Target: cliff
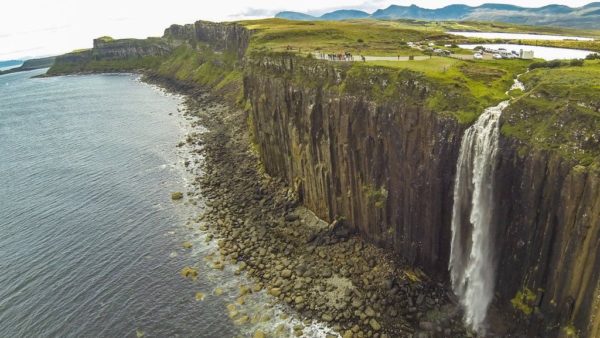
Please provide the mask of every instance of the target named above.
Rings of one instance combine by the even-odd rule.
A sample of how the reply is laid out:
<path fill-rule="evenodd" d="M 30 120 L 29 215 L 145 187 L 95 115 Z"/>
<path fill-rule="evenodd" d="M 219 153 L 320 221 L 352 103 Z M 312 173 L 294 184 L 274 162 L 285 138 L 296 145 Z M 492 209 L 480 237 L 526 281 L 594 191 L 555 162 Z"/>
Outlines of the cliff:
<path fill-rule="evenodd" d="M 381 67 L 371 64 L 325 62 L 297 54 L 270 52 L 303 34 L 325 46 L 345 32 L 314 28 L 310 33 L 284 22 L 282 30 L 256 32 L 236 23 L 219 24 L 200 21 L 190 25 L 168 27 L 158 43 L 161 47 L 137 47 L 124 42 L 98 41 L 92 50 L 61 56 L 56 63 L 74 65 L 69 71 L 143 70 L 147 74 L 210 90 L 231 102 L 244 103 L 256 147 L 267 174 L 281 178 L 298 193 L 303 203 L 320 217 L 331 222 L 335 220 L 442 281 L 447 281 L 454 180 L 458 153 L 464 129 L 487 107 L 507 98 L 504 92 L 515 75 L 524 72 L 528 64 L 515 60 L 467 63 L 444 59 Z M 524 77 L 528 91 L 503 113 L 496 178 L 494 231 L 497 239 L 493 250 L 497 261 L 495 306 L 514 315 L 514 324 L 527 329 L 529 335 L 550 336 L 572 333 L 588 336 L 600 335 L 599 304 L 599 252 L 600 206 L 598 110 L 597 68 L 533 71 Z M 542 77 L 567 86 L 555 88 L 541 81 Z M 382 34 L 376 42 L 386 46 L 389 36 Z M 149 60 L 136 69 L 132 60 Z M 360 43 L 353 34 L 350 43 Z"/>
<path fill-rule="evenodd" d="M 557 333 L 559 323 L 564 327 L 572 326 L 584 336 L 598 336 L 600 329 L 599 325 L 600 263 L 600 176 L 551 152 L 529 149 L 525 156 L 522 151 L 523 143 L 503 137 L 497 174 L 497 228 L 496 256 L 499 261 L 496 292 L 500 303 L 507 309 L 512 305 L 520 313 L 520 317 L 531 334 Z"/>
<path fill-rule="evenodd" d="M 158 66 L 173 50 L 173 46 L 159 38 L 137 39 L 121 39 L 115 40 L 109 37 L 102 37 L 94 40 L 92 49 L 76 51 L 56 57 L 53 67 L 48 71 L 48 75 L 56 75 L 83 72 L 128 71 L 140 69 L 147 69 Z"/>
<path fill-rule="evenodd" d="M 583 66 L 572 66 L 553 69 L 534 69 L 522 77 L 527 92 L 509 106 L 502 116 L 502 137 L 497 179 L 498 242 L 496 255 L 499 262 L 498 284 L 504 287 L 496 289 L 501 299 L 511 300 L 511 305 L 521 312 L 532 332 L 556 331 L 547 323 L 562 323 L 567 328 L 571 327 L 583 336 L 600 336 L 599 318 L 600 270 L 600 140 L 600 92 L 595 87 L 600 70 L 598 61 L 587 60 Z"/>
<path fill-rule="evenodd" d="M 325 220 L 342 219 L 347 226 L 380 245 L 394 250 L 411 263 L 422 266 L 429 272 L 441 276 L 446 275 L 450 238 L 449 223 L 452 210 L 452 186 L 462 128 L 455 119 L 440 116 L 427 108 L 425 103 L 431 89 L 423 77 L 411 72 L 401 72 L 395 80 L 403 83 L 402 90 L 394 93 L 395 99 L 376 102 L 367 87 L 375 82 L 391 81 L 375 68 L 370 79 L 360 79 L 348 73 L 348 68 L 339 68 L 323 63 L 284 56 L 250 61 L 244 87 L 247 99 L 251 102 L 254 134 L 266 171 L 271 175 L 285 178 L 289 184 L 297 188 L 304 204 Z M 293 77 L 309 79 L 310 83 L 298 83 Z M 345 87 L 348 92 L 340 96 L 339 87 Z"/>
<path fill-rule="evenodd" d="M 254 138 L 266 171 L 271 175 L 283 178 L 298 191 L 304 204 L 327 221 L 342 220 L 346 226 L 379 245 L 393 251 L 437 278 L 445 281 L 448 267 L 453 185 L 458 151 L 465 126 L 452 117 L 428 108 L 427 99 L 440 92 L 435 82 L 412 72 L 400 71 L 394 76 L 390 70 L 370 69 L 357 76 L 351 68 L 287 55 L 268 55 L 248 60 L 244 81 L 245 96 L 251 104 L 250 117 Z M 574 332 L 586 336 L 599 334 L 598 306 L 600 261 L 600 178 L 592 166 L 585 166 L 557 151 L 540 149 L 531 142 L 506 135 L 501 138 L 496 179 L 495 231 L 497 238 L 494 253 L 498 262 L 495 304 L 507 313 L 513 313 L 515 321 L 531 335 L 552 336 Z M 382 97 L 377 97 L 375 88 L 384 88 L 393 81 L 399 85 Z M 522 115 L 516 106 L 505 115 L 504 125 Z M 594 140 L 594 135 L 582 139 Z"/>
<path fill-rule="evenodd" d="M 173 25 L 165 30 L 163 37 L 168 40 L 178 40 L 192 42 L 200 42 L 208 44 L 212 48 L 217 51 L 234 52 L 240 60 L 244 55 L 249 43 L 252 32 L 241 25 L 237 23 L 217 23 L 205 21 L 198 21 L 191 25 Z"/>

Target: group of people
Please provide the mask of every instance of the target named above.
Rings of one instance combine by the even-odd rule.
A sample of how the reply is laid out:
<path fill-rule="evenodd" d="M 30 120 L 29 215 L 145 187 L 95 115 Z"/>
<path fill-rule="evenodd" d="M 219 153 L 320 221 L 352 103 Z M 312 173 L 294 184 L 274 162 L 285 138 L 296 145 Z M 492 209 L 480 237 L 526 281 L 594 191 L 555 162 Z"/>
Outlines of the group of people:
<path fill-rule="evenodd" d="M 322 59 L 326 59 L 330 61 L 354 61 L 354 57 L 351 53 L 347 52 L 343 53 L 332 53 L 326 54 L 321 52 L 320 54 L 319 52 L 319 57 Z M 360 57 L 362 61 L 366 61 L 365 57 L 361 55 Z"/>

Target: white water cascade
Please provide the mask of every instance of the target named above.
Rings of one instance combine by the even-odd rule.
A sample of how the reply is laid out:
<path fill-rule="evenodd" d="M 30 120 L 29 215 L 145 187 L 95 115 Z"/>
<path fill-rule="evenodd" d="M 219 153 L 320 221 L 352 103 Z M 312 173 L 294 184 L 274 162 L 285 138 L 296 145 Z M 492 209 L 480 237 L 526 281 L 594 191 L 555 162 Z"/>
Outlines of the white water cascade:
<path fill-rule="evenodd" d="M 495 268 L 493 253 L 493 235 L 492 228 L 494 203 L 493 196 L 493 186 L 499 135 L 499 122 L 501 113 L 508 105 L 510 101 L 505 101 L 494 107 L 487 108 L 473 125 L 466 130 L 461 143 L 454 186 L 454 199 L 451 229 L 452 237 L 449 267 L 453 291 L 457 295 L 464 310 L 464 323 L 478 333 L 484 333 L 487 310 L 492 300 L 494 293 Z M 523 89 L 522 84 L 517 79 L 511 89 Z"/>

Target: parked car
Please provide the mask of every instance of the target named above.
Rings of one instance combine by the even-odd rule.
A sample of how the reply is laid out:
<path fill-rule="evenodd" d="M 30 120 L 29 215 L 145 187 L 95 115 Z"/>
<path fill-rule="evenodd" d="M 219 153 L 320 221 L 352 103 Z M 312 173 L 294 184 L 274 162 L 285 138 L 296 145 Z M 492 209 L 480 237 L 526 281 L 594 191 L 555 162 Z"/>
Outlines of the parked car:
<path fill-rule="evenodd" d="M 483 55 L 479 53 L 476 53 L 473 55 L 474 59 L 478 60 L 483 59 Z"/>
<path fill-rule="evenodd" d="M 502 55 L 497 53 L 498 54 L 494 54 L 493 57 L 495 59 L 502 59 Z"/>

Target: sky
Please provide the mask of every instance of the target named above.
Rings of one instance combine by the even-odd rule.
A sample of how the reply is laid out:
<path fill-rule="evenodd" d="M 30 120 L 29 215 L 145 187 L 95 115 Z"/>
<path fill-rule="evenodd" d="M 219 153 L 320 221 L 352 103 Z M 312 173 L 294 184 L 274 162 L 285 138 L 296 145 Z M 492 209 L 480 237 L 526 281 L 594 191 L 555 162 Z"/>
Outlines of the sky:
<path fill-rule="evenodd" d="M 523 6 L 523 0 L 496 1 L 450 0 L 399 0 L 395 1 L 381 0 L 302 0 L 298 1 L 260 0 L 237 1 L 231 0 L 103 0 L 99 1 L 79 0 L 10 0 L 0 6 L 0 60 L 18 59 L 61 54 L 77 49 L 91 47 L 93 38 L 107 35 L 116 38 L 144 38 L 150 36 L 161 36 L 165 28 L 174 23 L 183 24 L 198 20 L 227 21 L 271 17 L 276 13 L 284 10 L 297 11 L 319 15 L 335 9 L 359 9 L 371 12 L 380 8 L 385 8 L 392 4 L 403 5 L 415 4 L 427 8 L 437 8 L 456 3 L 460 3 L 474 6 L 487 2 L 516 4 Z M 587 4 L 594 0 L 530 0 L 525 3 L 529 7 L 538 7 L 553 3 L 577 7 Z"/>

